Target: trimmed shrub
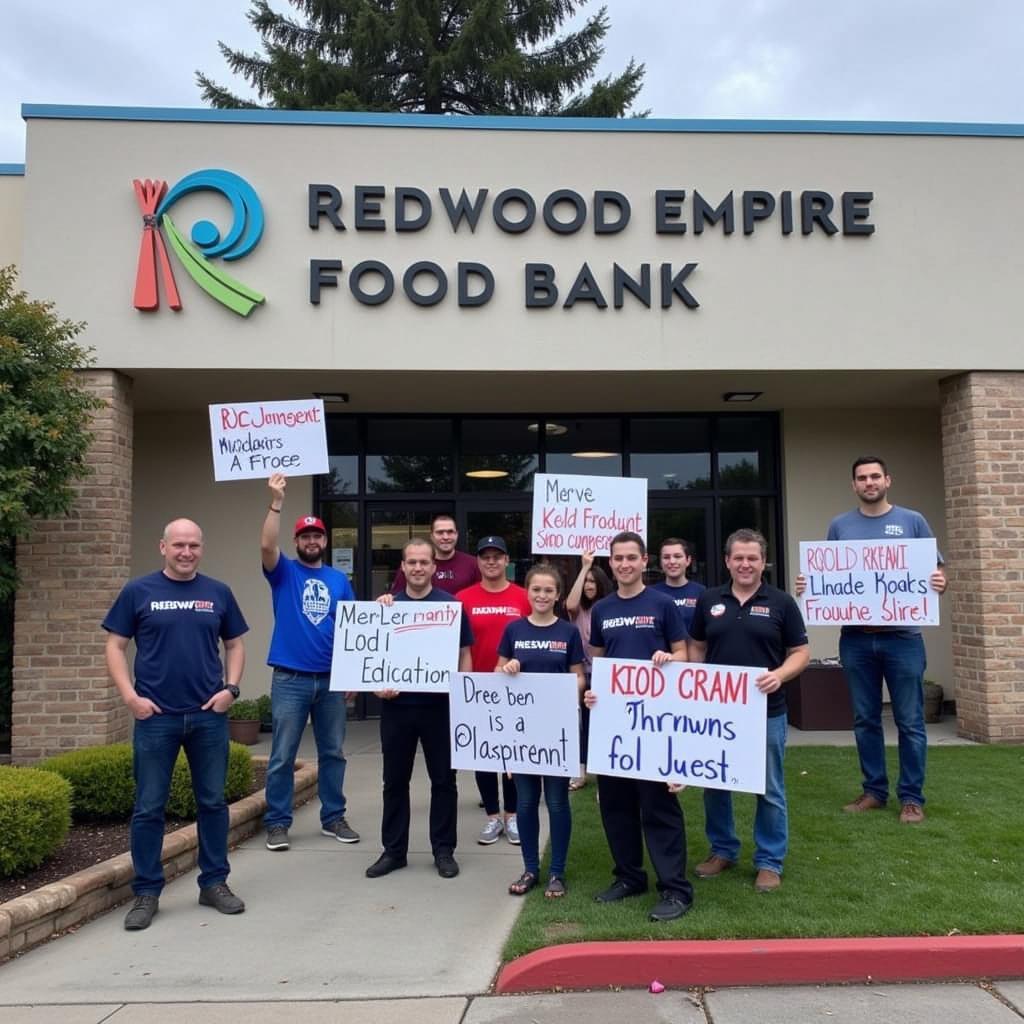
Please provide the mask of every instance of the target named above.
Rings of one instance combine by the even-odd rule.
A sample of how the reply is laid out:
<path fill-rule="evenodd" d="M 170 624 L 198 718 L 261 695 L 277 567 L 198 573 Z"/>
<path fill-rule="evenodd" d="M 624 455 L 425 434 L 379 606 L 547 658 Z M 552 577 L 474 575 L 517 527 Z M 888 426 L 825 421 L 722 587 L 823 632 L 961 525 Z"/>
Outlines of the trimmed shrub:
<path fill-rule="evenodd" d="M 271 725 L 272 721 L 272 702 L 270 694 L 264 694 L 256 698 L 258 710 L 258 716 L 262 725 Z"/>
<path fill-rule="evenodd" d="M 132 750 L 130 744 L 114 744 L 85 748 L 52 757 L 38 765 L 40 769 L 59 774 L 71 784 L 73 792 L 72 809 L 76 821 L 112 818 L 124 819 L 131 815 L 134 801 L 134 786 Z"/>
<path fill-rule="evenodd" d="M 229 708 L 227 713 L 229 719 L 240 721 L 252 721 L 259 720 L 260 716 L 258 704 L 256 700 L 250 699 L 238 699 Z"/>
<path fill-rule="evenodd" d="M 233 742 L 229 743 L 229 757 L 225 788 L 225 798 L 229 803 L 240 798 L 248 792 L 252 784 L 252 755 L 245 745 Z M 195 818 L 197 811 L 191 783 L 191 774 L 183 751 L 178 757 L 172 777 L 167 813 L 172 817 Z"/>
<path fill-rule="evenodd" d="M 71 785 L 58 775 L 29 768 L 0 766 L 0 876 L 7 877 L 35 868 L 58 849 L 66 838 L 71 822 Z"/>

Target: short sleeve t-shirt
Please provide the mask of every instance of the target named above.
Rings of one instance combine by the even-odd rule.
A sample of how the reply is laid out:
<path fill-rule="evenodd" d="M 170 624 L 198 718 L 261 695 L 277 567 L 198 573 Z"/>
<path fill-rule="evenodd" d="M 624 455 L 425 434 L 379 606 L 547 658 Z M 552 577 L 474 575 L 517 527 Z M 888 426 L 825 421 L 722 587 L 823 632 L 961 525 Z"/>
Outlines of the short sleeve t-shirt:
<path fill-rule="evenodd" d="M 657 650 L 670 651 L 672 643 L 686 640 L 688 636 L 680 610 L 670 598 L 646 586 L 639 594 L 628 598 L 620 597 L 617 592 L 603 598 L 594 604 L 591 615 L 591 644 L 593 648 L 604 648 L 604 656 L 624 659 L 649 660 Z"/>
<path fill-rule="evenodd" d="M 730 584 L 705 590 L 698 600 L 692 625 L 691 638 L 707 645 L 705 661 L 712 664 L 747 666 L 768 670 L 778 668 L 785 660 L 789 649 L 807 644 L 808 640 L 804 621 L 796 601 L 783 591 L 763 582 L 756 593 L 742 605 L 733 593 Z M 785 686 L 767 696 L 767 716 L 772 717 L 786 713 Z"/>
<path fill-rule="evenodd" d="M 475 639 L 472 650 L 473 672 L 492 672 L 496 666 L 498 655 L 498 645 L 506 626 L 530 613 L 530 608 L 525 589 L 511 582 L 502 590 L 497 592 L 486 590 L 481 583 L 459 591 L 456 596 L 463 606 L 464 617 L 468 618 Z"/>
<path fill-rule="evenodd" d="M 337 603 L 341 600 L 350 601 L 356 598 L 346 575 L 328 566 L 312 568 L 281 554 L 274 569 L 263 573 L 270 586 L 274 613 L 274 627 L 267 661 L 269 665 L 306 673 L 329 673 L 331 668 Z"/>
<path fill-rule="evenodd" d="M 435 569 L 432 579 L 433 586 L 453 596 L 462 590 L 481 580 L 477 559 L 461 551 L 455 551 L 451 559 L 443 561 L 435 561 Z M 406 580 L 403 570 L 399 567 L 391 588 L 391 593 L 396 595 L 405 590 Z"/>
<path fill-rule="evenodd" d="M 434 705 L 442 701 L 447 703 L 449 695 L 438 693 L 402 692 L 396 698 L 383 702 L 385 707 L 389 705 L 398 704 L 404 706 L 423 705 Z M 394 595 L 394 601 L 426 601 L 430 602 L 445 601 L 456 601 L 455 597 L 435 587 L 426 596 L 419 598 L 411 598 L 404 589 L 399 593 Z M 459 648 L 472 647 L 475 639 L 467 617 L 464 613 L 460 619 L 460 635 Z"/>
<path fill-rule="evenodd" d="M 582 640 L 576 627 L 561 618 L 546 626 L 538 626 L 524 618 L 507 624 L 497 650 L 504 659 L 518 659 L 522 673 L 568 673 L 574 665 L 582 664 L 584 656 Z"/>
<path fill-rule="evenodd" d="M 198 574 L 189 581 L 175 580 L 158 571 L 127 582 L 101 624 L 104 629 L 119 636 L 134 639 L 137 649 L 134 668 L 136 693 L 152 701 L 165 713 L 180 714 L 195 712 L 223 687 L 224 673 L 219 644 L 243 635 L 248 627 L 230 588 L 220 581 Z"/>
<path fill-rule="evenodd" d="M 685 627 L 689 632 L 694 613 L 696 607 L 697 599 L 705 589 L 704 585 L 694 580 L 690 580 L 678 587 L 672 586 L 665 581 L 653 585 L 652 589 L 665 594 L 670 597 L 681 611 Z"/>

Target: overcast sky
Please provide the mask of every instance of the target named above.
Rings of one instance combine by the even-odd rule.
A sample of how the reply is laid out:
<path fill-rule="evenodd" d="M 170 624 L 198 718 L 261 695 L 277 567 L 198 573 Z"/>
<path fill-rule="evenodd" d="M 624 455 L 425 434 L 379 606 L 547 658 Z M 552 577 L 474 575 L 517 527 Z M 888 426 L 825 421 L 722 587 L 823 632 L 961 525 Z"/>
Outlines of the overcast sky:
<path fill-rule="evenodd" d="M 826 0 L 605 0 L 611 20 L 602 75 L 622 70 L 631 55 L 647 65 L 647 76 L 638 104 L 658 117 L 705 118 L 712 117 L 1001 122 L 1024 123 L 1024 2 L 1017 0 L 864 0 L 841 4 Z M 32 0 L 4 0 L 0 21 L 0 163 L 24 161 L 24 124 L 20 115 L 21 103 L 191 107 L 202 106 L 193 73 L 198 68 L 238 91 L 217 49 L 217 39 L 235 48 L 255 49 L 259 41 L 245 18 L 248 0 L 60 0 L 55 5 Z M 275 10 L 291 9 L 285 0 L 270 0 Z M 584 14 L 601 6 L 593 0 Z"/>

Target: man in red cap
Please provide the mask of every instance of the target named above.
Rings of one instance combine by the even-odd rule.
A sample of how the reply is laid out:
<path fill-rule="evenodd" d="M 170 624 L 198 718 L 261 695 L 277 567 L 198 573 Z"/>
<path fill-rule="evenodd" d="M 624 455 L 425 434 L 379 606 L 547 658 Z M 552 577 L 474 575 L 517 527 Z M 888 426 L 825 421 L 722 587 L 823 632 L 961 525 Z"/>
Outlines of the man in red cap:
<path fill-rule="evenodd" d="M 280 852 L 289 849 L 288 830 L 292 822 L 295 758 L 306 722 L 311 718 L 317 750 L 321 833 L 344 843 L 357 843 L 361 837 L 348 825 L 343 787 L 346 765 L 343 748 L 346 725 L 346 693 L 329 689 L 336 607 L 339 600 L 355 600 L 347 575 L 323 564 L 328 539 L 323 522 L 313 515 L 299 516 L 294 529 L 296 560 L 289 559 L 279 549 L 280 522 L 286 487 L 285 475 L 275 474 L 269 478 L 270 502 L 261 533 L 261 553 L 264 574 L 271 588 L 275 622 L 267 663 L 273 668 L 271 697 L 273 725 L 272 744 L 266 779 L 267 811 L 264 818 L 267 849 Z"/>

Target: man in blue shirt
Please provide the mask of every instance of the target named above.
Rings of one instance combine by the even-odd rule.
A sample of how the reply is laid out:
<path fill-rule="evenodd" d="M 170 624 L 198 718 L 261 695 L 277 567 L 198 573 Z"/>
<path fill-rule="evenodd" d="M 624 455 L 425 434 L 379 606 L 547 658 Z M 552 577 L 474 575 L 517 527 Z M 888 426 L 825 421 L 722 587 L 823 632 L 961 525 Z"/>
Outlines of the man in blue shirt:
<path fill-rule="evenodd" d="M 197 573 L 204 547 L 200 526 L 185 518 L 167 524 L 160 542 L 163 569 L 126 583 L 101 625 L 108 633 L 105 652 L 108 674 L 135 719 L 133 741 L 136 793 L 131 825 L 131 851 L 135 876 L 131 886 L 136 898 L 123 923 L 127 930 L 145 930 L 157 912 L 164 881 L 162 862 L 165 811 L 174 765 L 180 749 L 186 750 L 197 807 L 199 903 L 229 915 L 244 912 L 245 904 L 227 885 L 229 870 L 227 851 L 229 817 L 224 795 L 228 756 L 227 710 L 238 695 L 245 659 L 242 636 L 249 629 L 228 585 Z M 133 639 L 136 645 L 133 682 L 126 651 Z"/>
<path fill-rule="evenodd" d="M 901 804 L 900 823 L 915 824 L 924 821 L 923 796 L 927 746 L 923 706 L 923 680 L 926 663 L 924 643 L 918 628 L 843 626 L 840 639 L 840 659 L 849 686 L 854 714 L 854 729 L 863 779 L 863 793 L 842 808 L 850 814 L 884 808 L 889 793 L 882 722 L 882 682 L 884 677 L 891 698 L 893 715 L 898 730 L 900 773 L 896 791 Z M 884 460 L 874 455 L 857 458 L 852 467 L 852 485 L 859 507 L 834 518 L 828 528 L 827 540 L 866 540 L 898 537 L 927 538 L 935 536 L 921 513 L 889 503 L 886 497 L 892 482 Z M 938 594 L 945 592 L 947 581 L 940 564 L 930 578 L 930 586 Z M 795 590 L 800 597 L 806 586 L 806 578 L 798 575 Z"/>
<path fill-rule="evenodd" d="M 261 534 L 261 554 L 264 575 L 271 588 L 275 620 L 268 658 L 273 671 L 271 691 L 273 730 L 266 782 L 267 810 L 264 819 L 267 849 L 280 852 L 289 849 L 288 830 L 292 822 L 295 758 L 307 720 L 311 718 L 317 750 L 321 833 L 344 843 L 357 843 L 361 837 L 347 824 L 344 785 L 346 765 L 343 749 L 346 726 L 346 693 L 329 689 L 337 602 L 355 600 L 347 575 L 322 563 L 328 539 L 322 520 L 311 515 L 299 517 L 294 528 L 296 560 L 281 554 L 279 543 L 281 517 L 287 482 L 283 474 L 274 474 L 269 478 L 270 501 Z"/>
<path fill-rule="evenodd" d="M 663 581 L 654 585 L 653 589 L 666 594 L 671 597 L 681 612 L 687 632 L 689 632 L 698 598 L 705 588 L 700 582 L 687 579 L 687 573 L 692 562 L 691 546 L 687 541 L 674 537 L 663 539 L 660 549 L 660 565 L 665 577 Z"/>

